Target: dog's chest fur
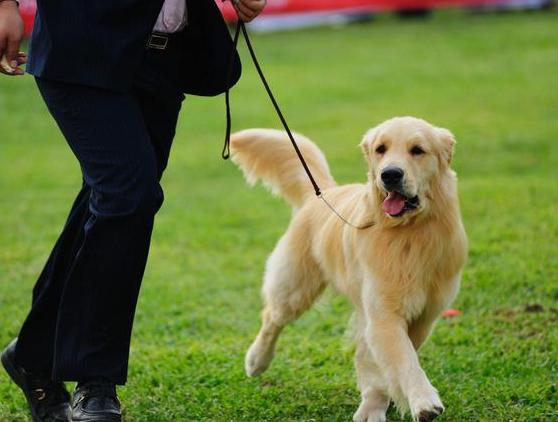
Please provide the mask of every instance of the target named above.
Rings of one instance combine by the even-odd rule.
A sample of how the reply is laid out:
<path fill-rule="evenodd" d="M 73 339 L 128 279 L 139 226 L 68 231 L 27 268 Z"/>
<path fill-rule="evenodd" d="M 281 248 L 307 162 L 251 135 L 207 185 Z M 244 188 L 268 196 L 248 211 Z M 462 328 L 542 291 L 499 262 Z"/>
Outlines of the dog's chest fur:
<path fill-rule="evenodd" d="M 396 312 L 409 321 L 418 317 L 430 302 L 442 303 L 451 300 L 456 290 L 456 278 L 462 263 L 453 257 L 463 255 L 455 251 L 461 247 L 458 235 L 449 233 L 439 223 L 420 227 L 405 226 L 387 229 L 376 228 L 367 233 L 356 233 L 352 230 L 346 231 L 336 248 L 327 247 L 329 259 L 321 262 L 322 269 L 337 288 L 357 305 L 368 301 L 363 295 L 370 296 L 373 301 L 379 300 L 392 311 Z"/>
<path fill-rule="evenodd" d="M 398 227 L 394 229 L 379 230 L 364 250 L 365 267 L 370 270 L 371 277 L 363 282 L 372 283 L 371 291 L 395 311 L 403 316 L 409 321 L 419 316 L 431 300 L 438 303 L 448 301 L 455 289 L 454 281 L 462 263 L 455 261 L 457 243 L 454 235 L 448 232 L 439 224 L 414 226 Z"/>

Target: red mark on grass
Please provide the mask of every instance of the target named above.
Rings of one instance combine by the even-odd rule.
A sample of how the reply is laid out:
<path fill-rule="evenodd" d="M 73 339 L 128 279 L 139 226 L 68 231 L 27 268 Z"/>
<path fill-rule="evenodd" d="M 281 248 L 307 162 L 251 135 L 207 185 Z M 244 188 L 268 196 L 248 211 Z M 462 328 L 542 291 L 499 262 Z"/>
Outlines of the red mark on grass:
<path fill-rule="evenodd" d="M 442 317 L 445 318 L 450 318 L 458 316 L 461 314 L 461 311 L 460 311 L 456 309 L 451 309 L 451 308 L 442 312 Z"/>

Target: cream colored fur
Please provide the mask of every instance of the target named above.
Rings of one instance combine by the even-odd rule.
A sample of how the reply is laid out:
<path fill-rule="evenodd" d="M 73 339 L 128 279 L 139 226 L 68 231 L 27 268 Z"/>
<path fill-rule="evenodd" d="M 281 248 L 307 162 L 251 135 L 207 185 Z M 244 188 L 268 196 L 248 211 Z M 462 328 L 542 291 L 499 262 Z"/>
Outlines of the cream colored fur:
<path fill-rule="evenodd" d="M 271 363 L 277 339 L 282 329 L 309 308 L 327 285 L 331 285 L 348 297 L 354 306 L 357 338 L 355 365 L 362 401 L 354 416 L 355 421 L 385 421 L 389 401 L 393 400 L 402 411 L 409 408 L 415 421 L 430 421 L 443 412 L 442 402 L 420 365 L 416 351 L 425 341 L 441 311 L 449 305 L 458 291 L 461 271 L 466 259 L 467 241 L 460 215 L 455 173 L 449 168 L 455 140 L 448 130 L 435 127 L 421 119 L 402 117 L 389 120 L 366 133 L 361 145 L 369 166 L 368 183 L 336 186 L 323 153 L 306 137 L 295 135 L 301 150 L 327 199 L 344 216 L 357 225 L 373 222 L 373 227 L 361 231 L 346 225 L 317 198 L 287 137 L 283 132 L 267 129 L 251 129 L 235 133 L 231 140 L 232 158 L 252 184 L 259 179 L 292 204 L 294 211 L 292 221 L 267 261 L 263 287 L 264 306 L 261 329 L 246 355 L 245 367 L 248 375 L 255 376 L 265 371 Z M 421 207 L 398 218 L 383 213 L 382 204 L 387 195 L 379 175 L 387 165 L 397 165 L 405 171 L 404 187 L 409 196 L 418 195 Z M 418 144 L 426 154 L 414 155 L 409 152 Z M 380 154 L 379 145 L 387 150 Z"/>

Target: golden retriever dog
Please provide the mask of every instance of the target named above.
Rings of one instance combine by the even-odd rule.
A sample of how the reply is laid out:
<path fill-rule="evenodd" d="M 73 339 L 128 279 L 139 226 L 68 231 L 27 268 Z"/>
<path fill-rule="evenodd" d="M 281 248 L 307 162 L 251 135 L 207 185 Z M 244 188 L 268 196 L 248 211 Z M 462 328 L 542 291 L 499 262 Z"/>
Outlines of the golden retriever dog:
<path fill-rule="evenodd" d="M 435 321 L 456 295 L 467 253 L 467 240 L 460 214 L 455 173 L 450 167 L 455 140 L 449 131 L 414 117 L 396 117 L 368 131 L 360 144 L 369 168 L 367 183 L 338 186 L 332 177 L 324 154 L 307 138 L 295 134 L 297 142 L 327 201 L 344 217 L 354 224 L 371 227 L 358 229 L 346 224 L 316 196 L 286 134 L 281 131 L 266 129 L 249 129 L 234 134 L 231 141 L 232 160 L 242 169 L 248 182 L 262 181 L 294 207 L 292 221 L 267 260 L 263 288 L 264 306 L 261 329 L 246 355 L 245 368 L 248 376 L 257 376 L 266 370 L 272 361 L 277 340 L 283 328 L 309 308 L 328 284 L 347 296 L 354 306 L 356 350 L 354 361 L 362 401 L 353 417 L 354 421 L 385 421 L 390 399 L 403 412 L 409 409 L 415 421 L 432 421 L 444 411 L 443 404 L 419 363 L 417 351 L 429 335 Z"/>

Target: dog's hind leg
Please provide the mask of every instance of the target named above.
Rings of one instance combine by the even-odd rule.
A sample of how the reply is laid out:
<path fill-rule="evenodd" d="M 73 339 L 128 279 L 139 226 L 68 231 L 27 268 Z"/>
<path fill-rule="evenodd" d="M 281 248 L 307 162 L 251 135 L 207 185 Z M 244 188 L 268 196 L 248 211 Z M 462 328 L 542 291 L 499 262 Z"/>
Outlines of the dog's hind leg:
<path fill-rule="evenodd" d="M 359 337 L 354 358 L 354 362 L 357 375 L 358 386 L 361 393 L 361 402 L 353 417 L 354 422 L 386 422 L 386 412 L 389 406 L 390 400 L 387 391 L 387 387 L 380 370 L 373 358 L 364 338 Z"/>
<path fill-rule="evenodd" d="M 258 376 L 266 370 L 273 359 L 276 342 L 284 326 L 297 318 L 312 305 L 323 290 L 325 285 L 318 268 L 314 261 L 295 245 L 288 241 L 288 237 L 283 237 L 268 260 L 262 293 L 265 305 L 262 314 L 262 323 L 259 333 L 246 354 L 245 363 L 246 373 L 250 376 Z"/>

